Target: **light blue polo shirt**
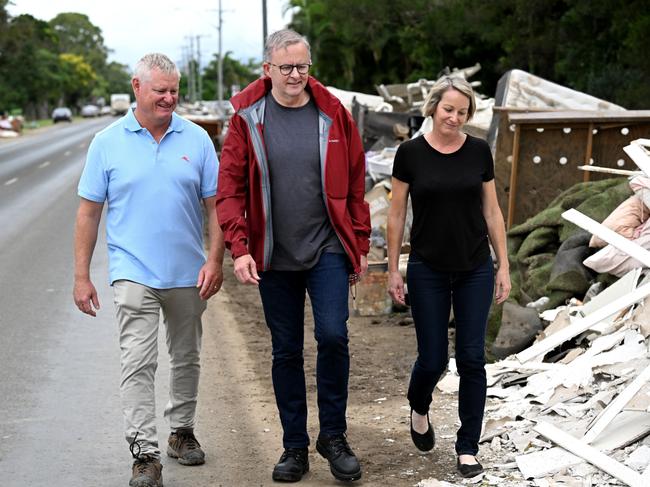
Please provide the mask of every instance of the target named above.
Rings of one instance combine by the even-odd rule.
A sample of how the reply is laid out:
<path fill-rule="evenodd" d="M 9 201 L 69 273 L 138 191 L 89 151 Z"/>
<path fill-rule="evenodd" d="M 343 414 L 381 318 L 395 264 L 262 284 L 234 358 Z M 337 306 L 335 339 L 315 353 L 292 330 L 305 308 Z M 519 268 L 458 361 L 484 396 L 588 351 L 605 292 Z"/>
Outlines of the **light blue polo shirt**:
<path fill-rule="evenodd" d="M 107 202 L 106 230 L 109 255 L 109 273 L 110 283 L 124 278 L 157 289 L 195 286 L 200 268 L 204 265 L 202 199 L 216 195 L 218 163 L 214 145 L 204 129 L 174 113 L 167 132 L 158 144 L 146 128 L 142 128 L 131 109 L 126 115 L 95 135 L 89 148 L 86 162 L 78 187 L 79 196 L 95 202 Z"/>

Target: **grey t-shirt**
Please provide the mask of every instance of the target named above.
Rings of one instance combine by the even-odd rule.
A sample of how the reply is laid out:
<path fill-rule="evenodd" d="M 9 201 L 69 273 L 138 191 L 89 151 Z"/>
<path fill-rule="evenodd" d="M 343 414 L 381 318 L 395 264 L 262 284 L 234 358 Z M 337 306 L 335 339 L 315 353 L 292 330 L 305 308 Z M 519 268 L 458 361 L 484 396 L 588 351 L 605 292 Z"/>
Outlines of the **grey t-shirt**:
<path fill-rule="evenodd" d="M 312 100 L 302 107 L 292 108 L 281 106 L 269 92 L 266 96 L 266 106 L 264 118 L 264 138 L 270 170 L 273 240 L 273 252 L 270 266 L 272 270 L 305 270 L 314 266 L 323 252 L 344 253 L 343 249 L 329 220 L 322 191 L 319 150 L 319 125 L 317 108 Z"/>

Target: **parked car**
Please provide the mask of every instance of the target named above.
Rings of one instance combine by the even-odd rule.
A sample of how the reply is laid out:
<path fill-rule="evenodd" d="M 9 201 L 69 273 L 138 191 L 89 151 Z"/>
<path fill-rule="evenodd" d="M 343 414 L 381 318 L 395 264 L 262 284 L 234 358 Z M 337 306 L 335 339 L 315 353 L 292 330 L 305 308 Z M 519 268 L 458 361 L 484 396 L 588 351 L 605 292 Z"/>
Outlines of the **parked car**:
<path fill-rule="evenodd" d="M 96 107 L 98 106 L 91 104 L 87 104 L 89 105 L 84 105 L 81 109 L 80 113 L 82 117 L 86 118 L 89 117 L 95 117 L 99 116 L 99 107 Z"/>
<path fill-rule="evenodd" d="M 107 115 L 111 115 L 111 107 L 107 105 L 104 106 L 100 108 L 100 115 L 103 116 Z"/>
<path fill-rule="evenodd" d="M 54 123 L 61 121 L 65 121 L 72 122 L 72 113 L 70 109 L 66 107 L 58 107 L 53 110 L 52 115 L 52 119 Z"/>

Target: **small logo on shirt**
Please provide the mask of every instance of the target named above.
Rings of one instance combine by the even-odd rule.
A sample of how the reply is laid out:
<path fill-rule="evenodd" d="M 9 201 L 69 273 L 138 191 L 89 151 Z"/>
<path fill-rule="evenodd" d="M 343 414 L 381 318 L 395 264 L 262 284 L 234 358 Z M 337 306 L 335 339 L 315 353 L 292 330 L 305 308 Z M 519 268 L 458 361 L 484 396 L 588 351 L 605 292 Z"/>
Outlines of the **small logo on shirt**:
<path fill-rule="evenodd" d="M 331 143 L 337 143 L 341 141 L 338 139 L 329 139 L 328 142 Z"/>
<path fill-rule="evenodd" d="M 190 161 L 189 157 L 186 155 L 184 155 L 180 158 L 189 163 Z"/>

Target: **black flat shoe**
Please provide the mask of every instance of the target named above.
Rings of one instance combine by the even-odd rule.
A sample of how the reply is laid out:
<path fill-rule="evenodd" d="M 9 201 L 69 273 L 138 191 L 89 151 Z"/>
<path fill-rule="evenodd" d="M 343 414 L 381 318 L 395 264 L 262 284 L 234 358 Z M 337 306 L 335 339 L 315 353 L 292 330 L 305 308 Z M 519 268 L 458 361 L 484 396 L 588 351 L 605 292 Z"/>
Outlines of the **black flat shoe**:
<path fill-rule="evenodd" d="M 476 464 L 462 464 L 458 458 L 457 461 L 457 469 L 461 476 L 465 478 L 471 478 L 476 476 L 484 472 L 484 470 L 481 464 L 477 462 Z"/>
<path fill-rule="evenodd" d="M 417 432 L 413 429 L 412 422 L 412 417 L 413 409 L 411 409 L 410 418 L 410 431 L 412 440 L 414 444 L 419 450 L 424 452 L 432 450 L 435 444 L 435 436 L 434 431 L 429 421 L 428 412 L 427 417 L 428 428 L 427 432 L 421 434 Z"/>

